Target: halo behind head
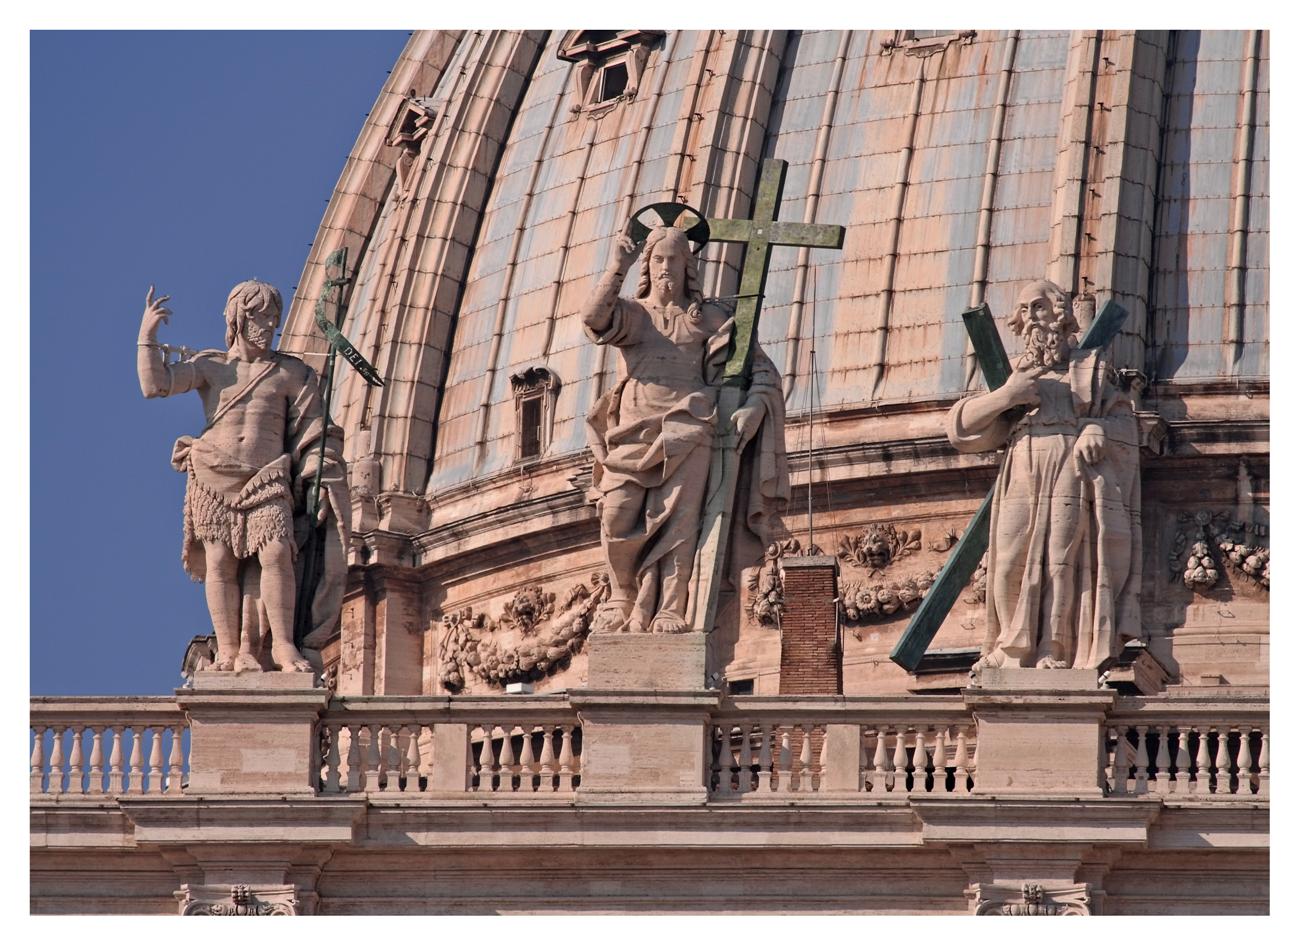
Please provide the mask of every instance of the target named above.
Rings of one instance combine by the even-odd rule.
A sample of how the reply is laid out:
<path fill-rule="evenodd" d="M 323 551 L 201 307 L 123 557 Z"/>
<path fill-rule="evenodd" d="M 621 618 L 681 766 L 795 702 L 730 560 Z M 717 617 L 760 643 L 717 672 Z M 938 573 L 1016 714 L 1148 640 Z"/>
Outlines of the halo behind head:
<path fill-rule="evenodd" d="M 637 244 L 643 243 L 653 229 L 660 226 L 682 229 L 693 245 L 692 250 L 697 255 L 708 242 L 710 237 L 710 229 L 706 218 L 701 211 L 682 203 L 670 202 L 648 204 L 633 213 L 631 224 L 631 236 Z M 695 222 L 680 225 L 676 222 L 685 213 L 693 217 Z M 649 222 L 646 218 L 652 214 L 657 217 L 657 222 Z"/>

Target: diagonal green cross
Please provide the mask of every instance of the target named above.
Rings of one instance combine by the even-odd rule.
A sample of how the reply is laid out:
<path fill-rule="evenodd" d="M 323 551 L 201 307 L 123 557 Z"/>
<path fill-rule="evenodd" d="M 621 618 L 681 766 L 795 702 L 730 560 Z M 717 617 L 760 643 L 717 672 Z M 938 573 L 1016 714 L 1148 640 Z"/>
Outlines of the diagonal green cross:
<path fill-rule="evenodd" d="M 752 356 L 773 246 L 800 246 L 841 249 L 845 232 L 842 226 L 776 221 L 788 164 L 778 158 L 763 161 L 751 219 L 708 220 L 712 241 L 742 243 L 746 248 L 735 310 L 732 348 L 724 368 L 718 402 L 718 426 L 695 565 L 694 593 L 691 599 L 690 622 L 693 629 L 710 632 L 715 620 L 734 504 L 739 460 L 736 435 L 730 417 L 743 403 L 751 378 Z"/>
<path fill-rule="evenodd" d="M 910 672 L 914 671 L 962 589 L 966 586 L 989 544 L 991 507 L 996 488 L 995 483 L 974 515 L 890 655 L 890 659 Z M 987 303 L 963 313 L 964 323 L 989 390 L 995 390 L 1005 383 L 1011 372 L 1011 367 Z M 1122 306 L 1110 300 L 1092 323 L 1079 345 L 1082 350 L 1102 348 L 1116 336 L 1128 313 Z"/>

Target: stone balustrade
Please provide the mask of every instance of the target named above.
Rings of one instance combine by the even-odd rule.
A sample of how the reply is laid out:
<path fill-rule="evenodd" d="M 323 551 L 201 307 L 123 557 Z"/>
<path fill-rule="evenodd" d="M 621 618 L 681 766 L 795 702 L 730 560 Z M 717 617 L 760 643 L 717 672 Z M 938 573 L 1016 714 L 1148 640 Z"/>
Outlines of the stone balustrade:
<path fill-rule="evenodd" d="M 741 697 L 716 700 L 702 708 L 653 705 L 660 725 L 681 711 L 679 726 L 703 726 L 703 785 L 709 803 L 846 799 L 877 800 L 1004 793 L 1006 784 L 1024 780 L 1028 756 L 1000 750 L 992 773 L 980 784 L 979 739 L 988 740 L 1000 717 L 967 696 L 813 697 Z M 324 795 L 409 796 L 531 800 L 582 796 L 584 732 L 573 700 L 566 694 L 507 697 L 334 697 L 325 704 L 322 691 L 312 744 L 295 764 L 311 759 L 303 790 Z M 1201 698 L 1173 695 L 1118 698 L 1097 717 L 1104 770 L 1095 791 L 1114 797 L 1153 795 L 1170 799 L 1267 799 L 1270 791 L 1269 726 L 1265 697 Z M 30 791 L 41 798 L 180 794 L 189 791 L 191 712 L 174 697 L 36 697 L 31 700 Z M 227 790 L 205 770 L 218 751 L 196 762 L 195 772 L 209 794 Z M 630 767 L 612 783 L 637 791 Z M 628 693 L 627 712 L 643 697 Z"/>
<path fill-rule="evenodd" d="M 31 751 L 30 756 L 30 794 L 44 796 L 177 795 L 183 790 L 188 771 L 188 721 L 173 697 L 32 697 L 30 704 Z"/>
<path fill-rule="evenodd" d="M 1107 721 L 1107 779 L 1110 796 L 1156 795 L 1174 798 L 1268 797 L 1270 788 L 1269 723 L 1265 700 L 1233 702 L 1146 697 L 1121 700 Z"/>
<path fill-rule="evenodd" d="M 871 797 L 970 793 L 974 783 L 976 738 L 972 716 L 960 697 L 740 697 L 729 702 L 710 720 L 710 800 L 744 797 L 864 793 Z"/>
<path fill-rule="evenodd" d="M 385 697 L 344 697 L 335 699 L 320 721 L 320 793 L 420 794 L 467 793 L 502 795 L 571 794 L 581 782 L 582 731 L 573 710 L 564 695 L 502 698 L 488 697 L 427 698 Z"/>

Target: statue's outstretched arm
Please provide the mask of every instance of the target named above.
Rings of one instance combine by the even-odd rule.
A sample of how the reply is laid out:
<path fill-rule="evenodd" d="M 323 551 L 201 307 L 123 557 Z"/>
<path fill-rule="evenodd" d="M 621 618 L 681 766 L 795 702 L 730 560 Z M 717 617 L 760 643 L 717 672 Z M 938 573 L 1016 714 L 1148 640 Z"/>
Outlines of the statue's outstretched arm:
<path fill-rule="evenodd" d="M 583 305 L 581 311 L 582 320 L 588 330 L 600 335 L 608 331 L 612 324 L 613 308 L 628 270 L 639 254 L 640 248 L 630 235 L 630 220 L 615 239 L 613 250 L 605 272 L 598 281 L 591 295 Z"/>
<path fill-rule="evenodd" d="M 142 393 L 146 398 L 163 397 L 193 389 L 199 382 L 198 372 L 193 362 L 186 360 L 174 365 L 167 364 L 166 349 L 156 340 L 160 324 L 169 322 L 171 311 L 164 306 L 169 297 L 165 295 L 154 299 L 154 288 L 151 284 L 146 297 L 146 307 L 142 317 L 137 346 L 137 370 Z"/>

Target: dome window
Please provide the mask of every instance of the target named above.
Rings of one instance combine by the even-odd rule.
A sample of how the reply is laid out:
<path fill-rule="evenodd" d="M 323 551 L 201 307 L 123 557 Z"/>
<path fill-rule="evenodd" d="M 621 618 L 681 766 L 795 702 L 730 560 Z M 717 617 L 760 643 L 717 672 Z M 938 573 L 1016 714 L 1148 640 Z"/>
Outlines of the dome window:
<path fill-rule="evenodd" d="M 650 48 L 662 38 L 663 31 L 621 30 L 582 30 L 568 32 L 560 43 L 558 59 L 576 63 L 576 100 L 570 109 L 575 113 L 585 112 L 600 114 L 616 106 L 619 102 L 631 100 L 637 93 Z"/>
<path fill-rule="evenodd" d="M 515 403 L 516 429 L 516 461 L 525 461 L 542 456 L 549 446 L 553 429 L 554 409 L 560 385 L 558 377 L 550 370 L 540 367 L 532 367 L 510 376 Z"/>
<path fill-rule="evenodd" d="M 881 55 L 890 55 L 896 50 L 911 56 L 926 57 L 943 51 L 951 44 L 959 42 L 965 45 L 972 43 L 976 35 L 975 30 L 896 30 L 891 38 L 883 41 L 880 47 Z"/>

